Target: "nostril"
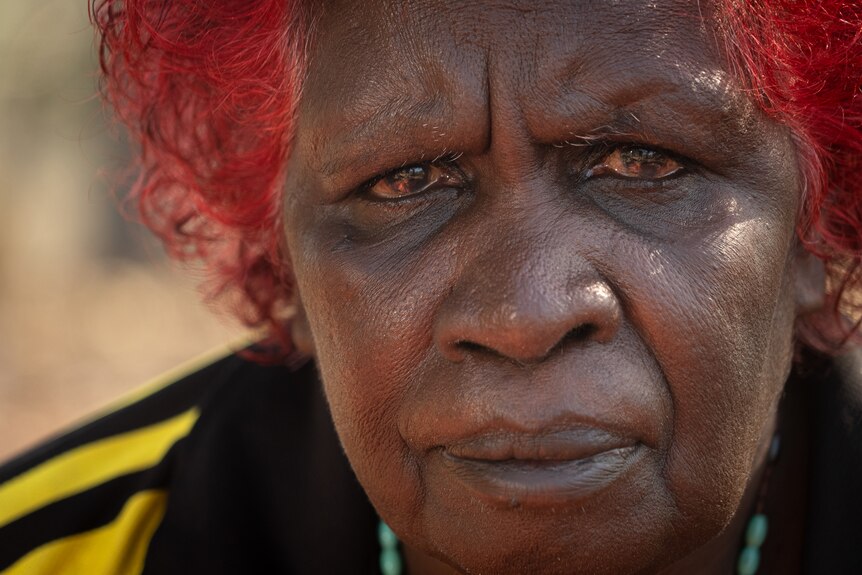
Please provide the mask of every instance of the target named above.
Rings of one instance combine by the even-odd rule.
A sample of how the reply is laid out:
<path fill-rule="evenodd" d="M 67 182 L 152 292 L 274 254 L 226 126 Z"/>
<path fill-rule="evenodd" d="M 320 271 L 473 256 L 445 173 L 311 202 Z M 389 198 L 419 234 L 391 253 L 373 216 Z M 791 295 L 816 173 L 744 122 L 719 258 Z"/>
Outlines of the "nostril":
<path fill-rule="evenodd" d="M 599 330 L 598 326 L 592 323 L 584 323 L 570 330 L 559 343 L 564 346 L 567 343 L 581 343 L 587 340 L 593 339 L 596 334 Z"/>
<path fill-rule="evenodd" d="M 573 328 L 562 337 L 552 349 L 548 350 L 547 355 L 551 355 L 557 352 L 561 352 L 569 346 L 582 346 L 596 340 L 600 330 L 598 325 L 591 323 L 585 323 Z"/>
<path fill-rule="evenodd" d="M 457 341 L 455 345 L 465 351 L 476 352 L 483 351 L 487 351 L 488 349 L 480 344 L 470 341 L 464 340 Z"/>
<path fill-rule="evenodd" d="M 469 340 L 460 340 L 454 343 L 454 349 L 458 350 L 458 356 L 460 360 L 467 356 L 471 355 L 476 356 L 482 356 L 507 360 L 511 361 L 514 359 L 515 362 L 520 364 L 522 362 L 505 354 L 493 347 L 485 345 Z"/>
<path fill-rule="evenodd" d="M 456 342 L 454 346 L 461 354 L 470 355 L 486 355 L 496 357 L 503 357 L 503 355 L 491 347 L 486 346 L 469 340 L 461 340 Z"/>
<path fill-rule="evenodd" d="M 546 357 L 557 349 L 561 349 L 570 344 L 581 345 L 590 341 L 595 338 L 600 331 L 600 327 L 593 323 L 584 323 L 572 329 L 550 349 L 546 349 L 533 359 L 540 359 Z M 453 347 L 463 353 L 489 355 L 497 357 L 508 357 L 508 355 L 492 347 L 466 339 L 455 341 Z"/>

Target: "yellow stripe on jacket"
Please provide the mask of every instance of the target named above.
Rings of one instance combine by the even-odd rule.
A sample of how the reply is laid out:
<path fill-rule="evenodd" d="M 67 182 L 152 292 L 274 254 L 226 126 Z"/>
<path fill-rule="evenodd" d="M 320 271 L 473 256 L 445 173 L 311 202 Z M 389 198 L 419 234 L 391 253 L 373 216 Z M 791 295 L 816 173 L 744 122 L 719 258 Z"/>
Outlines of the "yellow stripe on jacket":
<path fill-rule="evenodd" d="M 137 493 L 128 499 L 117 519 L 102 527 L 47 543 L 27 554 L 1 574 L 5 575 L 138 575 L 142 571 L 149 543 L 164 514 L 167 494 L 160 490 L 150 490 Z"/>
<path fill-rule="evenodd" d="M 164 456 L 173 444 L 189 433 L 199 416 L 198 408 L 193 408 L 174 417 L 152 425 L 92 442 L 63 453 L 0 485 L 0 527 L 43 507 L 94 487 L 119 476 L 143 470 L 156 465 Z"/>

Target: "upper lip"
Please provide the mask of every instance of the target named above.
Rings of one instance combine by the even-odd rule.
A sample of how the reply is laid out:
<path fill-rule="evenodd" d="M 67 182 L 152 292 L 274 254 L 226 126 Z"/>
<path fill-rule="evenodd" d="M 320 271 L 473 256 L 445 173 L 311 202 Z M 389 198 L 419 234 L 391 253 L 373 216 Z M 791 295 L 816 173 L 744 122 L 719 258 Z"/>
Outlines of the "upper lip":
<path fill-rule="evenodd" d="M 431 384 L 420 387 L 398 418 L 399 435 L 413 453 L 429 455 L 433 452 L 450 451 L 455 457 L 493 460 L 506 457 L 510 451 L 513 458 L 530 459 L 555 458 L 566 460 L 625 446 L 640 445 L 653 449 L 661 449 L 666 423 L 662 416 L 669 407 L 659 392 L 660 382 L 636 375 L 622 379 L 623 385 L 614 386 L 601 379 L 585 377 L 576 380 L 540 375 L 538 381 L 504 378 L 458 381 L 453 384 Z M 542 385 L 542 393 L 534 392 L 538 384 Z"/>
<path fill-rule="evenodd" d="M 510 426 L 501 426 L 469 435 L 447 443 L 441 446 L 448 456 L 460 459 L 489 462 L 522 461 L 548 462 L 559 461 L 569 461 L 585 459 L 608 451 L 636 446 L 639 442 L 636 438 L 624 436 L 601 428 L 581 425 L 571 425 L 567 426 L 551 425 L 546 427 L 534 430 L 514 429 Z"/>

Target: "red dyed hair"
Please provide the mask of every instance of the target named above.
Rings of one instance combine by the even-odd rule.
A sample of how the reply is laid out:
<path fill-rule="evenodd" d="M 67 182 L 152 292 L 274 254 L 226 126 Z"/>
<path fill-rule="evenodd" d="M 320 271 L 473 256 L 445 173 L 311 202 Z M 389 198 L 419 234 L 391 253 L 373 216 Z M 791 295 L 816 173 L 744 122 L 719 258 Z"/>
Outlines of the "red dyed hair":
<path fill-rule="evenodd" d="M 268 326 L 283 353 L 290 352 L 284 317 L 291 297 L 291 274 L 284 264 L 280 215 L 284 165 L 288 157 L 305 58 L 308 19 L 299 0 L 200 1 L 196 0 L 94 0 L 92 15 L 100 32 L 104 93 L 140 150 L 132 194 L 144 222 L 162 239 L 172 257 L 203 262 L 212 274 L 210 295 L 234 294 L 234 310 L 249 327 Z M 830 313 L 800 319 L 800 336 L 807 344 L 822 349 L 837 349 L 859 325 L 848 326 L 841 314 L 857 307 L 862 247 L 862 6 L 853 0 L 715 0 L 727 57 L 739 80 L 766 113 L 791 128 L 797 144 L 804 198 L 798 233 L 806 248 L 827 264 Z"/>
<path fill-rule="evenodd" d="M 100 58 L 103 75 L 103 93 L 138 148 L 131 196 L 143 221 L 163 242 L 170 256 L 183 261 L 202 262 L 209 273 L 208 297 L 233 296 L 232 309 L 244 323 L 253 327 L 266 326 L 285 354 L 291 348 L 284 322 L 291 291 L 291 277 L 281 260 L 281 195 L 284 165 L 289 154 L 304 59 L 305 20 L 297 0 L 200 1 L 196 0 L 94 0 L 91 16 L 101 34 Z"/>
<path fill-rule="evenodd" d="M 825 262 L 827 271 L 827 308 L 823 314 L 801 318 L 798 322 L 799 339 L 810 346 L 825 351 L 836 352 L 858 331 L 860 319 L 849 325 L 846 316 L 859 318 L 862 248 L 862 72 L 862 4 L 854 0 L 723 0 L 720 4 L 728 56 L 737 76 L 750 90 L 751 95 L 766 113 L 791 129 L 796 141 L 803 187 L 803 205 L 798 224 L 798 234 L 805 247 Z"/>

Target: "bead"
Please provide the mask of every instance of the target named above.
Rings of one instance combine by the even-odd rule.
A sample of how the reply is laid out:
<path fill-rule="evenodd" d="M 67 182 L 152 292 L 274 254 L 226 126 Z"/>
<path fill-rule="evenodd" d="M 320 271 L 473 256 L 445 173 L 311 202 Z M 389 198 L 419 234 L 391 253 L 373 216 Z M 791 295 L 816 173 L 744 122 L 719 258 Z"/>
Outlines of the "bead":
<path fill-rule="evenodd" d="M 397 537 L 388 525 L 380 520 L 378 528 L 378 538 L 380 545 L 383 549 L 388 549 L 396 547 L 398 543 Z"/>
<path fill-rule="evenodd" d="M 380 558 L 380 567 L 382 575 L 400 575 L 402 570 L 401 558 L 399 552 L 394 548 L 386 548 L 381 551 Z"/>
<path fill-rule="evenodd" d="M 768 521 L 766 515 L 762 514 L 755 514 L 750 518 L 746 531 L 745 539 L 747 547 L 758 548 L 762 545 L 767 535 L 768 527 Z"/>
<path fill-rule="evenodd" d="M 772 439 L 769 450 L 768 457 L 769 462 L 772 462 L 776 461 L 780 452 L 780 435 L 775 434 Z"/>
<path fill-rule="evenodd" d="M 746 547 L 742 551 L 739 557 L 737 568 L 737 575 L 755 575 L 759 566 L 760 556 L 758 548 Z"/>

